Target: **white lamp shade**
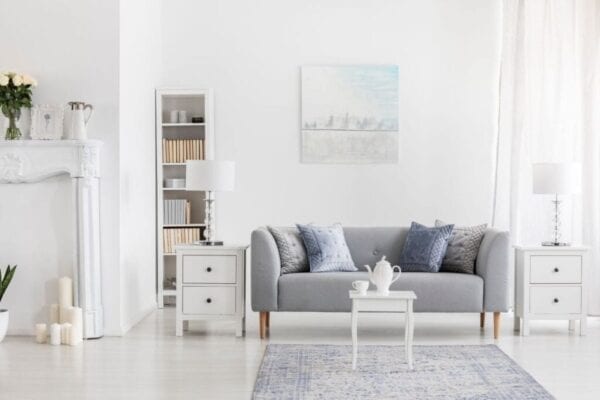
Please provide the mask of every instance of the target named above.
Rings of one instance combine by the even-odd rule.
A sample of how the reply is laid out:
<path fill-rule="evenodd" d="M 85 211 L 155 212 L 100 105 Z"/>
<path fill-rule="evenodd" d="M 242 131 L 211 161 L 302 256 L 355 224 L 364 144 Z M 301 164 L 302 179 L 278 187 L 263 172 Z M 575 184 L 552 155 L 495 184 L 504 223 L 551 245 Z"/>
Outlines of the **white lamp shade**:
<path fill-rule="evenodd" d="M 537 163 L 533 165 L 533 194 L 575 194 L 580 192 L 580 165 L 575 163 Z"/>
<path fill-rule="evenodd" d="M 186 163 L 186 191 L 233 191 L 235 184 L 235 163 L 231 161 L 201 160 L 188 160 Z"/>

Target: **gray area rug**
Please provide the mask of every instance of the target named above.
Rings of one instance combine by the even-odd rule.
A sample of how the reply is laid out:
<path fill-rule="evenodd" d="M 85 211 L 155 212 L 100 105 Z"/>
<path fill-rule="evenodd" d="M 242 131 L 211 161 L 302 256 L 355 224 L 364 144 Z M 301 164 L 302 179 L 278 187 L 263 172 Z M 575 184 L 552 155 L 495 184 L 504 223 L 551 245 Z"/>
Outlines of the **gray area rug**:
<path fill-rule="evenodd" d="M 414 346 L 414 370 L 409 371 L 405 362 L 403 346 L 360 346 L 356 371 L 351 370 L 352 347 L 337 345 L 272 344 L 267 347 L 255 385 L 253 398 L 257 400 L 268 399 L 473 399 L 533 399 L 553 399 L 551 395 L 526 372 L 495 345 L 451 346 Z"/>

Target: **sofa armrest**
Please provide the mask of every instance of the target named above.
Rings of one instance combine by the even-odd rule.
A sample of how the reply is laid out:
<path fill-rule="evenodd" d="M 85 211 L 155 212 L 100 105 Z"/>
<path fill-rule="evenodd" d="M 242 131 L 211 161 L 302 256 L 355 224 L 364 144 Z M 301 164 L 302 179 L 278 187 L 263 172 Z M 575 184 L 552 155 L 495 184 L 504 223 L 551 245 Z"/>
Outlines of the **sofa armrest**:
<path fill-rule="evenodd" d="M 278 249 L 275 240 L 269 231 L 264 228 L 260 228 L 253 231 L 251 235 L 251 301 L 253 311 L 277 311 L 278 307 L 278 280 L 280 275 L 281 265 Z"/>
<path fill-rule="evenodd" d="M 507 312 L 511 305 L 511 286 L 514 278 L 513 267 L 510 258 L 510 237 L 508 232 L 501 231 L 493 229 L 488 229 L 485 234 L 480 247 L 476 262 L 476 274 L 483 278 L 484 282 L 484 310 L 490 312 Z"/>

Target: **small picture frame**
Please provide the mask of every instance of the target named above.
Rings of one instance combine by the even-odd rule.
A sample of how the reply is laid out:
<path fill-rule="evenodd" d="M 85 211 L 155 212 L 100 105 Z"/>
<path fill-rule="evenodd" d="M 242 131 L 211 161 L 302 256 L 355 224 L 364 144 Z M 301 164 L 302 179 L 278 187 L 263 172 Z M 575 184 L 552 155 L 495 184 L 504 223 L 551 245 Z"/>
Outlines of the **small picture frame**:
<path fill-rule="evenodd" d="M 31 110 L 31 139 L 52 140 L 58 140 L 62 139 L 63 131 L 64 107 L 51 105 L 34 105 Z"/>

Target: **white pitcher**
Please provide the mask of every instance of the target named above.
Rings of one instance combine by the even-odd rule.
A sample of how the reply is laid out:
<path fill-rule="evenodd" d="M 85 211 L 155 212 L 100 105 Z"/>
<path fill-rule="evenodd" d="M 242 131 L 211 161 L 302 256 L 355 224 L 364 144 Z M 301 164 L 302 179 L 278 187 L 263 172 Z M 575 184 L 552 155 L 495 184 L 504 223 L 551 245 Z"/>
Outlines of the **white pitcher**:
<path fill-rule="evenodd" d="M 399 266 L 393 266 L 386 260 L 386 256 L 383 256 L 380 261 L 377 262 L 372 271 L 368 264 L 364 266 L 368 271 L 370 280 L 377 288 L 377 294 L 385 296 L 389 295 L 389 288 L 391 284 L 400 278 L 401 271 Z M 398 275 L 393 279 L 393 273 L 396 268 L 398 269 Z"/>
<path fill-rule="evenodd" d="M 87 104 L 83 102 L 68 102 L 69 106 L 71 107 L 70 120 L 70 129 L 67 136 L 68 138 L 76 140 L 83 140 L 87 139 L 87 135 L 86 126 L 91 116 L 93 111 L 93 107 L 91 104 Z M 86 117 L 85 110 L 89 110 Z"/>

